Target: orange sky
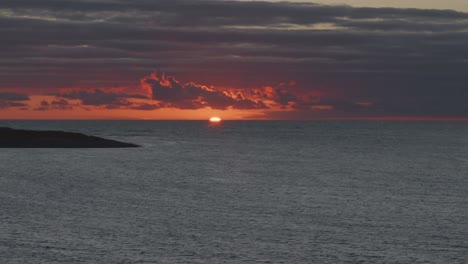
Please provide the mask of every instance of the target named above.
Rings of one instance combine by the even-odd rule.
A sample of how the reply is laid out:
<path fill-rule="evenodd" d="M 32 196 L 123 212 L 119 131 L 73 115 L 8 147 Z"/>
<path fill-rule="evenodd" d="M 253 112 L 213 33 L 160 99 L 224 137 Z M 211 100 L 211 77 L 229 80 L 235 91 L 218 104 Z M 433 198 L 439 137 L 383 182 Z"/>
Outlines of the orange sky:
<path fill-rule="evenodd" d="M 115 110 L 99 109 L 87 110 L 83 109 L 69 110 L 38 111 L 14 109 L 0 110 L 0 119 L 35 119 L 44 120 L 53 119 L 60 120 L 71 119 L 75 120 L 82 119 L 95 119 L 99 120 L 106 119 L 118 119 L 157 120 L 206 120 L 213 116 L 221 117 L 224 120 L 232 120 L 251 119 L 247 117 L 254 115 L 259 116 L 254 119 L 267 119 L 261 117 L 265 115 L 262 111 L 242 110 L 214 110 L 210 109 L 186 110 L 172 109 L 168 108 L 149 111 L 119 109 Z"/>
<path fill-rule="evenodd" d="M 267 119 L 263 110 L 213 110 L 208 107 L 203 109 L 191 110 L 183 110 L 171 108 L 165 108 L 148 111 L 144 110 L 116 109 L 107 109 L 100 107 L 90 107 L 78 106 L 71 110 L 53 110 L 43 111 L 33 110 L 39 107 L 42 100 L 52 100 L 56 97 L 50 96 L 31 96 L 30 105 L 28 109 L 13 108 L 0 110 L 0 119 L 27 119 L 50 120 L 63 120 L 70 119 L 74 120 L 85 119 L 93 119 L 97 120 L 108 119 L 123 119 L 152 120 L 206 120 L 213 116 L 221 117 L 224 120 L 235 120 L 250 119 L 251 116 L 256 116 L 255 119 Z"/>
<path fill-rule="evenodd" d="M 28 109 L 13 108 L 0 110 L 0 119 L 11 120 L 19 119 L 28 120 L 115 120 L 206 120 L 214 116 L 222 118 L 222 120 L 259 120 L 282 119 L 292 119 L 290 118 L 271 118 L 269 114 L 279 111 L 294 115 L 295 110 L 291 109 L 244 110 L 237 110 L 233 109 L 223 110 L 215 110 L 208 107 L 203 109 L 191 110 L 185 110 L 170 108 L 165 108 L 148 111 L 144 110 L 114 109 L 107 109 L 100 107 L 85 107 L 80 105 L 78 100 L 70 100 L 71 104 L 77 104 L 73 110 L 51 110 L 43 111 L 35 110 L 40 106 L 40 102 L 44 100 L 53 100 L 55 96 L 31 96 L 30 105 Z M 462 117 L 414 116 L 410 117 L 400 116 L 372 116 L 350 117 L 345 115 L 336 117 L 323 114 L 329 109 L 325 107 L 322 111 L 318 111 L 315 115 L 308 118 L 299 118 L 297 119 L 318 120 L 360 120 L 403 121 L 468 121 L 468 118 Z"/>

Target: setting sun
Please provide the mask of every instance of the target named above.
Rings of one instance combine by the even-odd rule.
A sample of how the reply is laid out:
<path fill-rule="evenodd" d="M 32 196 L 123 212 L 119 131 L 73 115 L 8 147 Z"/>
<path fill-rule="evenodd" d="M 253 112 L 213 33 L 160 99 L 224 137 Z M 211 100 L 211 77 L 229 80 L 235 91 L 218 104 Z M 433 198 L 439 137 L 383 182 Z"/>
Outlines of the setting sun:
<path fill-rule="evenodd" d="M 217 123 L 221 122 L 221 118 L 217 117 L 211 117 L 209 120 L 210 122 Z"/>

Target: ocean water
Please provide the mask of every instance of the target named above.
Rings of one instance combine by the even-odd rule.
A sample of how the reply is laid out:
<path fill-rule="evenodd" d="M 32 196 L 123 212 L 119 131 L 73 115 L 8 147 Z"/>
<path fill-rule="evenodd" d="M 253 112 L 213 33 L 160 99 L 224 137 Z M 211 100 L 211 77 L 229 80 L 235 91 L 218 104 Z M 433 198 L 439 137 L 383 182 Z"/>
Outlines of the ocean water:
<path fill-rule="evenodd" d="M 0 126 L 35 129 L 56 129 L 74 131 L 140 144 L 145 147 L 134 149 L 0 149 L 0 263 L 10 264 L 75 263 L 468 263 L 468 122 L 392 122 L 324 121 L 297 122 L 293 121 L 226 121 L 216 127 L 200 121 L 0 121 Z"/>

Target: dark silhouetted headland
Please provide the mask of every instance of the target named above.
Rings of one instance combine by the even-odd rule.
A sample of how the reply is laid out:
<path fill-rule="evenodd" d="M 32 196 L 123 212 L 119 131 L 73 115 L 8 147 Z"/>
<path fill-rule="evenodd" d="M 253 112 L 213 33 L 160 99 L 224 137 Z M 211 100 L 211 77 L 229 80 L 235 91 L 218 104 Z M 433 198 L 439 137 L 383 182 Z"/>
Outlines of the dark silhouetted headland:
<path fill-rule="evenodd" d="M 131 143 L 126 143 L 78 133 L 59 131 L 46 131 L 26 130 L 22 130 L 3 127 L 0 127 L 0 148 L 126 148 L 141 147 Z"/>

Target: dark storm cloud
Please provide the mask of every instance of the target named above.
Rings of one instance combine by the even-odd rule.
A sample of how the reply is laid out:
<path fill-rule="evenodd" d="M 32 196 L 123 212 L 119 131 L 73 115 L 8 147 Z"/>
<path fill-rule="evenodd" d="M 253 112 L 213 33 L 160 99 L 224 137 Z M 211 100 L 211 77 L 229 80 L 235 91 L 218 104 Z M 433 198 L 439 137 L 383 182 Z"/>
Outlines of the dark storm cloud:
<path fill-rule="evenodd" d="M 2 0 L 0 4 L 0 91 L 18 87 L 30 91 L 66 87 L 85 86 L 102 89 L 88 92 L 65 94 L 63 98 L 82 100 L 83 104 L 117 108 L 128 107 L 154 109 L 165 106 L 194 109 L 210 106 L 217 109 L 231 107 L 241 109 L 266 109 L 265 104 L 248 90 L 265 85 L 275 86 L 274 97 L 268 98 L 283 107 L 292 107 L 305 113 L 320 109 L 343 113 L 390 115 L 434 115 L 467 116 L 468 84 L 468 14 L 454 11 L 386 8 L 355 8 L 347 6 L 326 6 L 316 4 L 224 1 L 132 0 Z M 138 80 L 155 68 L 161 68 L 185 81 L 227 87 L 244 88 L 240 97 L 193 84 L 178 84 L 180 88 L 168 90 L 165 86 L 153 85 L 153 98 L 163 104 L 133 105 L 129 95 L 106 91 L 105 87 L 135 86 Z M 297 86 L 278 89 L 276 83 L 297 80 Z M 309 93 L 322 95 L 310 98 Z"/>

